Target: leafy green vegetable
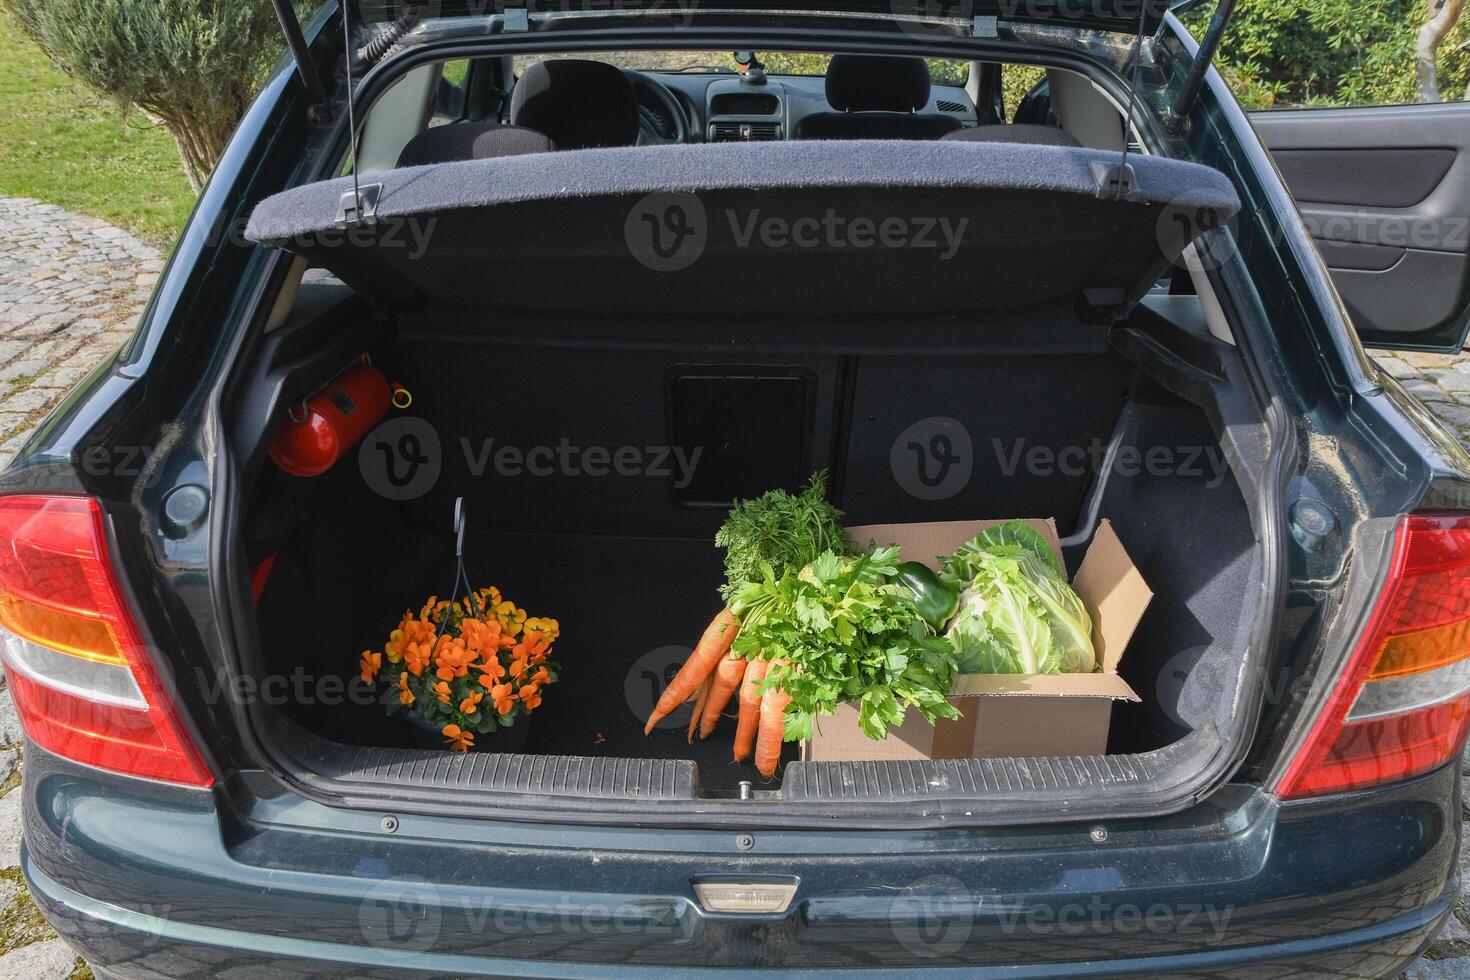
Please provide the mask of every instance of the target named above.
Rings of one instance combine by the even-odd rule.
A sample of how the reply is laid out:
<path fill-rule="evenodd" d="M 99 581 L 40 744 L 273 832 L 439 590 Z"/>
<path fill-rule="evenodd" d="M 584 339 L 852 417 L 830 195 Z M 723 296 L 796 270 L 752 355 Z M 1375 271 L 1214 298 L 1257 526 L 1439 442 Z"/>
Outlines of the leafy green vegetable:
<path fill-rule="evenodd" d="M 1096 670 L 1096 659 L 1091 637 L 1091 619 L 1084 604 L 1066 580 L 1063 567 L 1042 536 L 1020 520 L 991 528 L 957 550 L 956 554 L 942 558 L 946 579 L 964 586 L 960 608 L 945 635 L 954 646 L 959 670 L 964 673 L 1084 673 Z"/>
<path fill-rule="evenodd" d="M 942 632 L 959 607 L 960 595 L 958 590 L 940 578 L 930 567 L 919 562 L 904 562 L 898 566 L 897 582 L 907 588 L 913 596 L 919 615 L 937 632 Z"/>
<path fill-rule="evenodd" d="M 720 591 L 728 606 L 743 587 L 763 580 L 762 566 L 769 564 L 779 577 L 789 569 L 799 570 L 828 550 L 839 556 L 850 555 L 853 550 L 842 528 L 843 513 L 826 500 L 826 471 L 813 473 L 804 491 L 794 496 L 782 490 L 772 490 L 753 500 L 737 501 L 715 538 L 716 545 L 726 549 L 725 565 L 726 582 Z"/>
<path fill-rule="evenodd" d="M 940 718 L 958 718 L 958 711 L 945 699 L 955 676 L 954 650 L 945 638 L 933 635 L 919 614 L 910 591 L 893 581 L 898 574 L 899 548 L 889 546 L 855 558 L 827 550 L 804 568 L 790 569 L 778 577 L 767 564 L 759 581 L 742 587 L 731 608 L 743 625 L 733 648 L 742 657 L 784 661 L 788 666 L 773 666 L 762 685 L 782 688 L 792 699 L 785 712 L 785 740 L 810 739 L 816 721 L 846 701 L 858 705 L 860 727 L 867 736 L 879 741 L 915 707 L 931 723 Z"/>
<path fill-rule="evenodd" d="M 1065 579 L 1065 569 L 1045 538 L 1025 521 L 1013 520 L 990 527 L 959 548 L 954 555 L 941 559 L 946 575 L 963 587 L 969 584 L 978 570 L 978 562 L 997 550 L 1009 547 L 1018 547 L 1030 553 L 1054 575 Z"/>

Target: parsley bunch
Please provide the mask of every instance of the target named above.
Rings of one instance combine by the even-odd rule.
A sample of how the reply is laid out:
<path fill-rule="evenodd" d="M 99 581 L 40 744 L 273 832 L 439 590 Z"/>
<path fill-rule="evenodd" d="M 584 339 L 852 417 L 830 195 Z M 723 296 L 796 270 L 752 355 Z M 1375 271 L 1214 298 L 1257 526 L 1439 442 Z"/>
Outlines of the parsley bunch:
<path fill-rule="evenodd" d="M 743 624 L 733 646 L 737 654 L 748 659 L 783 660 L 787 666 L 773 666 L 763 685 L 782 689 L 792 698 L 785 714 L 784 740 L 810 739 L 817 718 L 833 714 L 839 702 L 857 704 L 862 731 L 875 741 L 886 738 L 889 727 L 901 724 L 908 708 L 917 708 L 926 719 L 957 718 L 959 713 L 946 699 L 956 672 L 953 646 L 942 637 L 933 634 L 919 615 L 910 590 L 893 582 L 899 562 L 899 548 L 885 547 L 857 557 L 844 557 L 831 550 L 822 553 L 808 567 L 789 569 L 778 577 L 767 564 L 759 581 L 740 588 L 731 609 Z"/>
<path fill-rule="evenodd" d="M 826 499 L 826 472 L 818 471 L 812 475 L 806 487 L 796 496 L 781 490 L 772 490 L 752 500 L 737 501 L 715 538 L 716 545 L 725 549 L 726 584 L 720 589 L 727 606 L 744 586 L 762 581 L 762 566 L 769 565 L 779 575 L 789 570 L 800 570 L 825 551 L 846 555 L 852 552 L 842 527 L 843 513 Z"/>

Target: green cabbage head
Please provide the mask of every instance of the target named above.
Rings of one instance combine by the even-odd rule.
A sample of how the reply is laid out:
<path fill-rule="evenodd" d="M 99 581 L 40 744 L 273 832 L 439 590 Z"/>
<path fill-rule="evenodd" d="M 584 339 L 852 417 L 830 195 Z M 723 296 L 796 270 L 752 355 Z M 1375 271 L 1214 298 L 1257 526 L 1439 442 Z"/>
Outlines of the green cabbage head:
<path fill-rule="evenodd" d="M 1088 610 L 1066 580 L 1063 566 L 1041 535 L 1023 521 L 1013 521 L 990 528 L 959 548 L 954 555 L 941 558 L 945 577 L 962 590 L 960 607 L 945 634 L 955 648 L 959 670 L 963 673 L 1085 673 L 1097 670 Z"/>

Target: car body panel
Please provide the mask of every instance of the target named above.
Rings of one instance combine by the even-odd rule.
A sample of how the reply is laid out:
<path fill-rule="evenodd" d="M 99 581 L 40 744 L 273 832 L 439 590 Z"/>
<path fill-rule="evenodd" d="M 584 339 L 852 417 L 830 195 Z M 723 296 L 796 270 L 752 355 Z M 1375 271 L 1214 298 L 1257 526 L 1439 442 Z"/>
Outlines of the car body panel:
<path fill-rule="evenodd" d="M 523 826 L 452 818 L 404 817 L 385 832 L 382 813 L 343 815 L 248 778 L 225 790 L 160 792 L 146 782 L 92 772 L 32 747 L 27 754 L 25 871 L 49 919 L 93 963 L 124 976 L 170 975 L 242 965 L 311 964 L 322 973 L 398 968 L 463 975 L 561 976 L 711 974 L 734 969 L 771 969 L 790 976 L 847 969 L 878 971 L 1003 969 L 1010 976 L 1164 975 L 1188 970 L 1221 977 L 1260 963 L 1340 955 L 1386 970 L 1414 955 L 1450 909 L 1459 836 L 1458 767 L 1358 797 L 1284 806 L 1248 786 L 1232 786 L 1187 815 L 1118 824 L 1105 834 L 1083 823 L 1004 834 L 958 831 L 833 834 L 816 828 L 757 834 L 749 843 L 728 832 L 661 831 L 657 854 L 641 832 Z M 788 912 L 772 915 L 713 914 L 699 908 L 692 882 L 717 877 L 791 880 L 798 889 Z"/>

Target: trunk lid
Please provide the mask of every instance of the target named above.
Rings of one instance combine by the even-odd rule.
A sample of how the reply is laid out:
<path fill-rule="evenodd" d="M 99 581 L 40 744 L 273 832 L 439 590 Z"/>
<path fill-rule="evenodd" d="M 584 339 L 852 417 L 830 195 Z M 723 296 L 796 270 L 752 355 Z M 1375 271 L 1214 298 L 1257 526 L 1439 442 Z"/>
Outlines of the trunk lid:
<path fill-rule="evenodd" d="M 614 6 L 603 0 L 529 0 L 508 2 L 485 0 L 426 0 L 420 4 L 398 0 L 364 0 L 356 5 L 362 19 L 369 23 L 391 22 L 413 6 L 419 6 L 424 17 L 484 17 L 522 8 L 532 15 L 543 13 L 581 13 L 596 14 L 640 12 L 681 16 L 703 10 L 726 12 L 772 13 L 777 12 L 832 13 L 895 18 L 950 19 L 968 21 L 986 17 L 1006 21 L 1022 21 L 1127 33 L 1137 33 L 1141 22 L 1147 34 L 1157 29 L 1173 0 L 939 0 L 825 0 L 797 3 L 790 0 L 622 0 Z"/>

